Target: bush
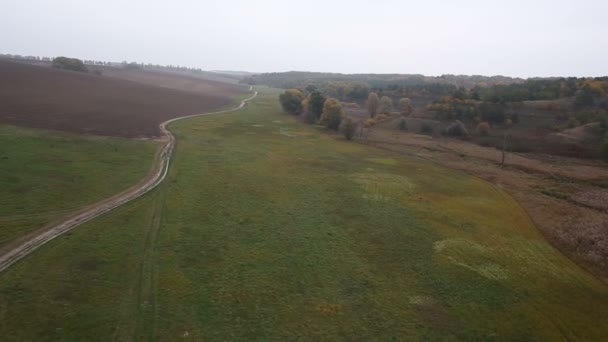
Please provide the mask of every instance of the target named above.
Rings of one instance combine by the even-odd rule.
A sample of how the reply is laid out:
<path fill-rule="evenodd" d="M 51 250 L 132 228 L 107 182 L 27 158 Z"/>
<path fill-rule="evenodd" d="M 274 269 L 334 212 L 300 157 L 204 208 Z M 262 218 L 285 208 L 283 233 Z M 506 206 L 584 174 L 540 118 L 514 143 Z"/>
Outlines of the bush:
<path fill-rule="evenodd" d="M 477 134 L 481 136 L 488 136 L 490 131 L 490 126 L 488 122 L 482 122 L 477 125 L 476 130 Z"/>
<path fill-rule="evenodd" d="M 398 103 L 400 112 L 402 113 L 402 115 L 406 116 L 410 115 L 413 109 L 412 105 L 411 104 L 411 100 L 408 98 L 401 98 Z"/>
<path fill-rule="evenodd" d="M 400 122 L 399 123 L 399 130 L 403 131 L 407 131 L 408 129 L 408 127 L 407 122 L 405 118 L 401 118 Z"/>
<path fill-rule="evenodd" d="M 343 111 L 340 102 L 334 98 L 330 98 L 325 101 L 323 108 L 323 112 L 321 118 L 321 124 L 325 125 L 328 129 L 338 130 L 342 119 Z"/>
<path fill-rule="evenodd" d="M 347 118 L 343 120 L 342 121 L 339 128 L 342 133 L 347 140 L 351 140 L 354 135 L 356 127 L 355 123 L 354 122 L 351 118 Z"/>
<path fill-rule="evenodd" d="M 389 114 L 392 112 L 393 108 L 393 101 L 390 97 L 386 96 L 384 96 L 380 99 L 378 109 L 378 113 L 383 114 Z"/>
<path fill-rule="evenodd" d="M 321 94 L 321 92 L 317 91 L 313 91 L 310 95 L 308 99 L 309 109 L 314 115 L 316 119 L 320 118 L 321 115 L 323 111 L 323 107 L 326 100 L 326 97 Z"/>
<path fill-rule="evenodd" d="M 499 124 L 504 122 L 505 118 L 504 106 L 500 104 L 497 104 L 485 102 L 479 106 L 479 110 L 481 114 L 481 119 L 484 121 L 495 123 Z"/>
<path fill-rule="evenodd" d="M 421 127 L 420 133 L 425 134 L 432 134 L 433 132 L 433 128 L 430 124 L 425 122 L 425 123 L 422 124 Z"/>
<path fill-rule="evenodd" d="M 379 122 L 386 120 L 388 117 L 387 115 L 383 114 L 378 114 L 375 118 L 376 121 Z"/>
<path fill-rule="evenodd" d="M 58 58 L 53 59 L 52 66 L 59 69 L 66 70 L 81 72 L 88 72 L 88 68 L 86 66 L 81 60 L 74 58 L 60 57 L 56 57 Z"/>
<path fill-rule="evenodd" d="M 342 102 L 342 106 L 345 108 L 352 109 L 358 109 L 360 108 L 359 104 L 358 104 L 354 102 Z"/>
<path fill-rule="evenodd" d="M 458 120 L 457 120 L 446 127 L 445 133 L 450 136 L 465 137 L 469 135 L 468 131 L 462 122 Z"/>
<path fill-rule="evenodd" d="M 289 113 L 294 115 L 298 115 L 302 112 L 303 108 L 302 102 L 305 98 L 304 94 L 300 91 L 296 89 L 289 89 L 279 96 L 280 103 L 285 111 Z"/>
<path fill-rule="evenodd" d="M 368 128 L 374 126 L 377 122 L 376 120 L 372 118 L 368 118 L 363 122 L 363 126 L 366 128 Z"/>

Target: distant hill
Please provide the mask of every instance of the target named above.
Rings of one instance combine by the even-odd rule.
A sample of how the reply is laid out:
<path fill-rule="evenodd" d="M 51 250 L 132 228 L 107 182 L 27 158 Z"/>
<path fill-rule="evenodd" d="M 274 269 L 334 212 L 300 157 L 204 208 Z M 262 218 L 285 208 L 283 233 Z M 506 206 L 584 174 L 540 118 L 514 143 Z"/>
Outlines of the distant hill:
<path fill-rule="evenodd" d="M 426 76 L 419 74 L 352 74 L 330 73 L 291 71 L 290 72 L 272 73 L 266 73 L 245 77 L 242 82 L 249 84 L 259 84 L 282 88 L 288 88 L 297 87 L 307 83 L 311 84 L 335 81 L 358 82 L 366 84 L 372 88 L 385 88 L 405 86 L 412 86 L 428 84 L 437 84 L 450 85 L 458 87 L 472 88 L 476 86 L 481 86 L 506 85 L 518 83 L 522 83 L 526 80 L 519 78 L 514 78 L 503 76 L 485 76 L 475 75 L 471 76 L 459 75 Z"/>

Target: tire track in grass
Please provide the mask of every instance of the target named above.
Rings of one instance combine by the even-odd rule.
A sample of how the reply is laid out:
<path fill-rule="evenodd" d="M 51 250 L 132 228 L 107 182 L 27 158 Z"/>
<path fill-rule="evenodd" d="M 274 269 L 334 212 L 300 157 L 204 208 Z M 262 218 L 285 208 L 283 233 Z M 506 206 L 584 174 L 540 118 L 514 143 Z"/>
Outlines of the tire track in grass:
<path fill-rule="evenodd" d="M 166 198 L 164 189 L 161 188 L 156 199 L 149 228 L 146 235 L 138 279 L 135 291 L 137 298 L 137 306 L 138 318 L 135 333 L 136 339 L 149 340 L 153 340 L 156 335 L 156 329 L 157 307 L 156 303 L 157 269 L 156 261 L 157 257 L 157 247 L 158 235 L 162 221 Z"/>

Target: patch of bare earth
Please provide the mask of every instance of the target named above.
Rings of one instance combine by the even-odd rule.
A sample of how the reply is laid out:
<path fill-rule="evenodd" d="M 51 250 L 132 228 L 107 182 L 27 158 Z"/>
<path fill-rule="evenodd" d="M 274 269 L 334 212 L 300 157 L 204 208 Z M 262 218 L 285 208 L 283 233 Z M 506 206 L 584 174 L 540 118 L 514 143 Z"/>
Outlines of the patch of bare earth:
<path fill-rule="evenodd" d="M 408 155 L 424 158 L 454 169 L 461 170 L 490 182 L 511 194 L 528 213 L 546 238 L 567 256 L 594 274 L 608 284 L 608 187 L 608 164 L 599 161 L 543 155 L 507 153 L 505 165 L 501 166 L 502 153 L 498 150 L 472 144 L 465 141 L 440 137 L 433 137 L 375 127 L 358 135 L 359 142 Z"/>

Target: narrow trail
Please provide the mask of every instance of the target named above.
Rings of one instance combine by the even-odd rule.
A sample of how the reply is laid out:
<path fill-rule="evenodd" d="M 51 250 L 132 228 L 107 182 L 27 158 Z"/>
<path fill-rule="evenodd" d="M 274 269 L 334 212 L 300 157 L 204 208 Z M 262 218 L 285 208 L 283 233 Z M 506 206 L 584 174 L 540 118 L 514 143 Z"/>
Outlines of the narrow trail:
<path fill-rule="evenodd" d="M 221 114 L 236 111 L 242 109 L 246 106 L 247 102 L 252 100 L 259 94 L 256 90 L 252 96 L 246 99 L 242 100 L 239 106 L 235 108 L 220 111 L 186 116 L 172 119 L 161 123 L 159 127 L 162 135 L 162 140 L 166 141 L 163 147 L 150 174 L 143 179 L 139 184 L 119 194 L 98 203 L 68 218 L 64 221 L 44 229 L 29 237 L 15 246 L 3 252 L 0 256 L 0 272 L 2 272 L 15 263 L 28 255 L 44 244 L 61 235 L 93 219 L 144 195 L 158 186 L 166 177 L 175 145 L 175 136 L 168 130 L 167 126 L 172 123 L 179 120 L 200 116 Z M 250 92 L 254 88 L 250 87 Z"/>

